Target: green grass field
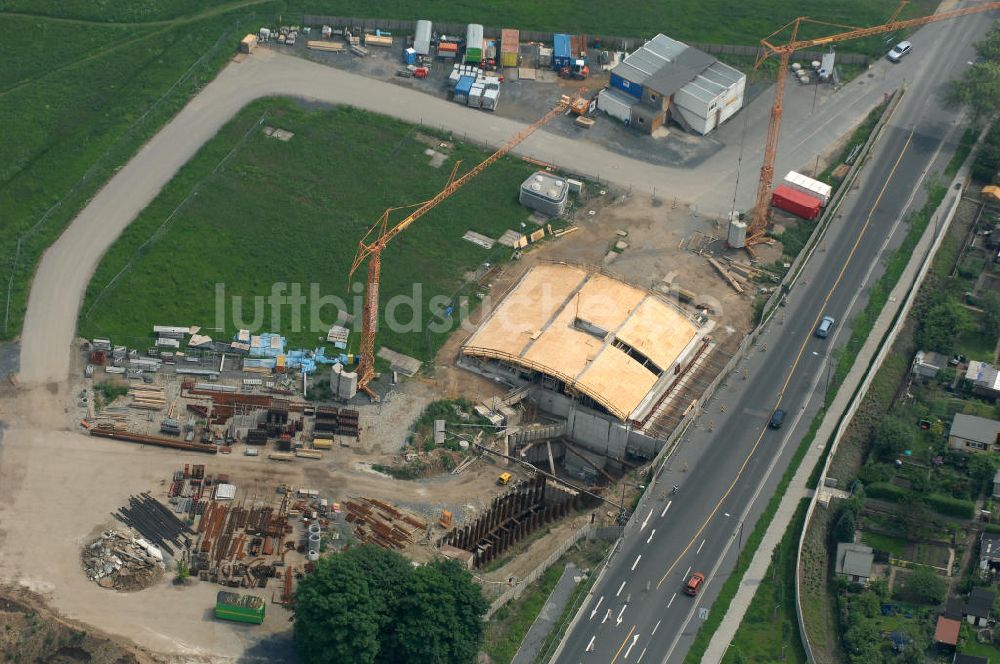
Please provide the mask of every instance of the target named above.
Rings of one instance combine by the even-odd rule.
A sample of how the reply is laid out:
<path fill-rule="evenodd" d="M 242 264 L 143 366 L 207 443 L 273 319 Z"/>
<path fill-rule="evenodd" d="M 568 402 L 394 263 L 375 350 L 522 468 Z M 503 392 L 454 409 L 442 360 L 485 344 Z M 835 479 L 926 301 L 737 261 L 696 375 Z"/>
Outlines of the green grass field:
<path fill-rule="evenodd" d="M 210 80 L 235 50 L 239 35 L 257 23 L 250 13 L 275 6 L 256 0 L 211 4 L 204 9 L 202 2 L 111 3 L 0 0 L 0 29 L 6 35 L 0 46 L 0 117 L 4 117 L 4 140 L 0 142 L 0 208 L 3 212 L 0 239 L 0 339 L 16 337 L 20 330 L 31 277 L 40 256 L 95 191 L 200 87 Z"/>
<path fill-rule="evenodd" d="M 798 625 L 795 608 L 795 573 L 798 538 L 803 526 L 808 500 L 802 500 L 798 506 L 789 527 L 775 550 L 766 576 L 762 581 L 723 661 L 727 663 L 740 662 L 770 662 L 782 660 L 789 662 L 805 662 L 806 658 L 798 634 Z"/>
<path fill-rule="evenodd" d="M 231 315 L 231 295 L 244 297 L 244 325 L 252 323 L 253 296 L 269 297 L 274 282 L 298 283 L 308 301 L 297 324 L 289 307 L 281 308 L 279 319 L 272 321 L 269 306 L 261 328 L 281 332 L 295 345 L 313 348 L 326 328 L 312 325 L 310 288 L 315 282 L 321 295 L 354 296 L 348 287 L 348 272 L 360 238 L 384 208 L 427 200 L 443 186 L 457 156 L 467 170 L 486 155 L 477 148 L 457 143 L 450 158 L 439 168 L 431 167 L 418 128 L 392 119 L 347 108 L 328 110 L 307 109 L 285 99 L 257 101 L 242 112 L 199 152 L 109 250 L 88 289 L 80 326 L 83 336 L 105 336 L 139 348 L 149 343 L 152 324 L 198 324 L 211 331 L 216 326 L 215 283 L 225 284 L 228 305 L 223 328 L 227 337 L 240 327 Z M 498 244 L 490 252 L 460 238 L 469 229 L 495 237 L 527 220 L 528 211 L 517 203 L 518 186 L 534 168 L 517 159 L 503 159 L 400 235 L 383 254 L 379 343 L 417 357 L 429 358 L 444 340 L 446 330 L 427 332 L 432 295 L 454 296 L 462 286 L 464 272 L 510 257 L 511 250 Z M 392 296 L 412 293 L 422 288 L 421 331 L 395 330 L 385 323 Z M 289 143 L 267 137 L 256 124 L 266 112 L 267 123 L 296 133 Z M 336 321 L 336 307 L 326 306 L 319 311 L 326 326 Z M 401 305 L 395 318 L 404 325 L 412 319 L 411 309 Z M 132 266 L 107 290 L 107 285 L 132 261 Z M 197 194 L 176 210 L 197 186 Z M 354 280 L 364 284 L 364 268 Z M 348 298 L 348 310 L 360 309 Z"/>
<path fill-rule="evenodd" d="M 425 19 L 454 22 L 475 22 L 490 26 L 505 26 L 523 29 L 621 36 L 651 36 L 660 31 L 683 41 L 734 44 L 754 44 L 799 15 L 810 14 L 813 18 L 839 24 L 864 27 L 885 22 L 899 4 L 896 0 L 839 0 L 821 5 L 805 5 L 794 0 L 721 0 L 712 3 L 699 0 L 670 0 L 662 2 L 627 0 L 611 3 L 598 0 L 511 0 L 500 3 L 487 0 L 467 0 L 457 3 L 446 0 L 428 0 L 418 3 L 401 0 L 382 0 L 376 3 L 353 0 L 288 0 L 288 10 L 313 14 L 402 19 Z M 906 10 L 903 16 L 921 16 L 932 12 L 936 4 L 930 0 L 914 0 Z M 872 46 L 867 41 L 844 44 L 846 51 Z"/>

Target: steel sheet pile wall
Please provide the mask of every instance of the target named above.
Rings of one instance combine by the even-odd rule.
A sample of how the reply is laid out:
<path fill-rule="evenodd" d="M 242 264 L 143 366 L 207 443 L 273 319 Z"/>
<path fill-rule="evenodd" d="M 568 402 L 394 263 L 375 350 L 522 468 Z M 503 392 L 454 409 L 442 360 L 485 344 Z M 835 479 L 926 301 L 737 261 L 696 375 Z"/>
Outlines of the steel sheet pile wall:
<path fill-rule="evenodd" d="M 567 515 L 573 510 L 584 507 L 586 496 L 582 494 L 573 494 L 556 487 L 547 488 L 547 477 L 539 475 L 533 479 L 496 498 L 488 510 L 472 524 L 452 530 L 439 541 L 439 545 L 447 544 L 474 554 L 473 567 L 479 567 L 489 563 L 542 526 Z"/>

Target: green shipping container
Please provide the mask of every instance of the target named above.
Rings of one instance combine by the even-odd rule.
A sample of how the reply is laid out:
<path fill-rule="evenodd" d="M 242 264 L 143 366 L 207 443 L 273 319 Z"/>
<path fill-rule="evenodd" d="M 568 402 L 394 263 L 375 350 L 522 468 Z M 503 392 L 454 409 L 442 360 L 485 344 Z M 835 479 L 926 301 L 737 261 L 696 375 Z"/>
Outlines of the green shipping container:
<path fill-rule="evenodd" d="M 263 623 L 265 615 L 266 604 L 260 596 L 239 594 L 226 591 L 218 591 L 215 612 L 215 618 L 257 624 Z"/>

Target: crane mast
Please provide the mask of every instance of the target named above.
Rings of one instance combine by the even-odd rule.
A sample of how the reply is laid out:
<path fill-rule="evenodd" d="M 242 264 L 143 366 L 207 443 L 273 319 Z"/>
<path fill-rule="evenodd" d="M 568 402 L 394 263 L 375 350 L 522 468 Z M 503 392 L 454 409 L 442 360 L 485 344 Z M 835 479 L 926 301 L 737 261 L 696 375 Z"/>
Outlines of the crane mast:
<path fill-rule="evenodd" d="M 979 5 L 906 20 L 895 20 L 908 0 L 904 0 L 890 21 L 880 25 L 864 28 L 856 28 L 829 36 L 809 39 L 799 39 L 799 31 L 802 23 L 832 25 L 800 16 L 760 41 L 761 49 L 753 69 L 758 69 L 763 62 L 773 56 L 778 56 L 779 66 L 763 159 L 751 225 L 747 228 L 746 245 L 753 245 L 762 241 L 770 220 L 770 196 L 782 117 L 784 88 L 791 56 L 795 51 L 902 30 L 1000 8 L 1000 2 L 990 2 Z M 774 44 L 776 36 L 790 29 L 792 33 L 789 41 L 783 44 Z"/>

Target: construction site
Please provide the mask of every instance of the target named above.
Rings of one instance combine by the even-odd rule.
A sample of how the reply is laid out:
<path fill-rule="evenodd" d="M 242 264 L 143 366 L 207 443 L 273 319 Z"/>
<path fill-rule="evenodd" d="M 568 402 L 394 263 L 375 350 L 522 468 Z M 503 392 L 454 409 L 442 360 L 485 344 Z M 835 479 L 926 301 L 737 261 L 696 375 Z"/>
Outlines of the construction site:
<path fill-rule="evenodd" d="M 393 82 L 416 91 L 431 83 L 451 101 L 472 106 L 460 79 L 484 79 L 478 108 L 486 111 L 493 72 L 512 69 L 504 99 L 539 95 L 510 114 L 527 122 L 471 166 L 455 157 L 474 153 L 464 138 L 414 124 L 403 127 L 385 154 L 416 153 L 429 170 L 412 178 L 425 183 L 421 196 L 365 218 L 366 232 L 338 231 L 354 261 L 321 257 L 325 270 L 361 285 L 360 310 L 295 338 L 278 319 L 230 330 L 194 312 L 142 318 L 145 337 L 89 335 L 76 339 L 68 384 L 50 383 L 21 396 L 18 434 L 33 444 L 17 448 L 19 476 L 6 491 L 19 496 L 20 486 L 48 486 L 53 505 L 80 505 L 78 510 L 53 509 L 45 526 L 66 534 L 73 547 L 40 551 L 37 564 L 49 571 L 31 576 L 32 589 L 60 592 L 68 612 L 86 615 L 95 592 L 107 597 L 124 632 L 129 612 L 162 625 L 151 641 L 192 628 L 191 643 L 225 642 L 227 652 L 238 653 L 258 639 L 210 616 L 213 597 L 259 615 L 258 634 L 285 635 L 297 585 L 322 557 L 363 543 L 399 551 L 415 564 L 446 556 L 474 572 L 495 612 L 572 541 L 617 538 L 639 494 L 655 481 L 655 460 L 669 452 L 758 321 L 766 300 L 781 299 L 781 283 L 797 254 L 781 244 L 788 229 L 805 234 L 831 198 L 831 186 L 792 170 L 773 192 L 782 82 L 752 211 L 707 212 L 654 188 L 651 194 L 515 151 L 545 126 L 561 137 L 606 131 L 599 143 L 616 142 L 624 127 L 590 128 L 615 117 L 614 71 L 641 79 L 643 58 L 673 48 L 691 64 L 674 91 L 729 69 L 660 34 L 626 57 L 589 54 L 609 81 L 609 107 L 594 106 L 575 61 L 555 70 L 552 50 L 536 42 L 517 51 L 516 65 L 449 62 L 422 79 L 418 58 Z M 450 325 L 428 358 L 400 345 L 385 316 L 387 292 L 418 280 L 428 236 L 411 240 L 428 226 L 432 241 L 445 243 L 435 215 L 463 216 L 447 204 L 476 195 L 479 213 L 494 199 L 517 209 L 489 230 L 465 219 L 455 243 L 483 251 L 475 268 L 455 276 L 465 301 L 450 292 L 443 308 Z M 393 38 L 366 31 L 356 45 L 347 27 L 307 42 L 311 64 L 350 57 L 374 68 L 368 47 Z M 266 151 L 294 153 L 309 134 L 259 122 L 243 138 L 266 134 Z M 246 40 L 241 63 L 269 48 L 294 47 L 297 31 L 276 29 L 283 39 Z M 659 107 L 646 136 L 622 138 L 623 152 L 649 146 L 670 117 Z M 472 191 L 497 162 L 517 175 L 517 184 Z M 829 162 L 839 144 L 814 157 L 813 177 L 830 165 L 839 180 L 854 164 Z M 701 121 L 699 133 L 736 131 L 724 123 L 737 109 Z M 536 68 L 541 78 L 566 79 L 543 94 L 527 82 Z M 794 42 L 773 51 L 791 73 L 790 54 L 811 45 Z M 648 116 L 645 99 L 629 101 L 629 119 Z M 40 425 L 56 399 L 64 408 L 57 422 Z M 568 49 L 589 51 L 585 36 L 567 37 Z M 733 80 L 725 92 L 742 103 L 743 80 Z M 261 118 L 280 118 L 287 108 L 265 108 Z M 27 513 L 31 506 L 20 497 L 12 512 Z M 668 72 L 643 78 L 665 85 Z M 184 258 L 210 265 L 212 254 Z M 79 479 L 86 478 L 87 500 L 80 499 Z M 260 164 L 250 159 L 240 167 L 249 173 Z"/>
<path fill-rule="evenodd" d="M 526 214 L 561 223 L 562 232 L 510 233 L 512 261 L 483 271 L 479 286 L 487 296 L 471 318 L 471 330 L 456 329 L 437 355 L 431 379 L 420 362 L 376 343 L 381 255 L 391 241 L 543 125 L 565 113 L 570 100 L 564 97 L 549 113 L 478 165 L 460 174 L 456 169 L 439 194 L 407 209 L 389 208 L 361 241 L 351 272 L 368 271 L 363 315 L 326 329 L 324 344 L 313 350 L 295 349 L 279 331 L 240 329 L 230 340 L 196 326 L 152 322 L 146 347 L 130 347 L 104 337 L 82 340 L 76 365 L 82 380 L 75 394 L 79 430 L 104 446 L 134 445 L 145 477 L 109 520 L 97 522 L 82 551 L 84 577 L 105 589 L 146 592 L 176 575 L 191 583 L 241 589 L 281 608 L 293 601 L 296 585 L 322 555 L 365 542 L 400 551 L 416 563 L 444 555 L 475 571 L 491 601 L 498 601 L 585 524 L 598 527 L 623 523 L 644 472 L 748 329 L 753 297 L 768 294 L 779 277 L 726 252 L 719 223 L 675 204 L 631 198 L 612 188 L 543 167 L 524 182 L 518 195 Z M 280 630 L 280 608 L 260 620 Z M 668 233 L 659 230 L 665 218 L 675 219 Z"/>

